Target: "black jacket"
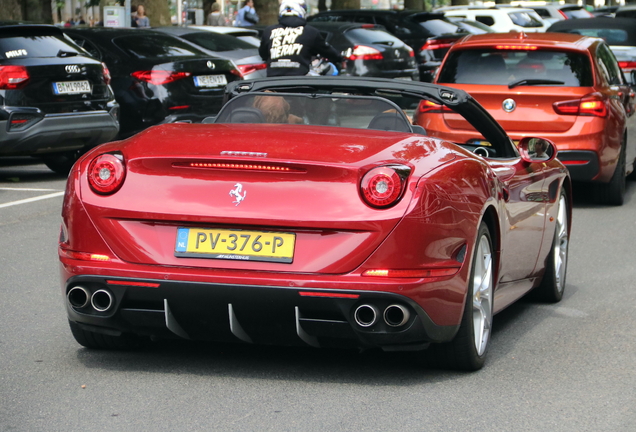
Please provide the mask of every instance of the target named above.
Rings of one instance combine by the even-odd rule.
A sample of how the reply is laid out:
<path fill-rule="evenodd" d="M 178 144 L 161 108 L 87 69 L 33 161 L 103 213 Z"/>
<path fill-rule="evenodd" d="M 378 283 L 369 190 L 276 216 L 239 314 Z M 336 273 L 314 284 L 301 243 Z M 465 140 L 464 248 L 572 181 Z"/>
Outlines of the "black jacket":
<path fill-rule="evenodd" d="M 333 63 L 340 63 L 342 59 L 341 55 L 329 44 L 325 40 L 317 29 L 307 24 L 306 20 L 298 17 L 279 17 L 279 24 L 267 27 L 263 33 L 259 50 L 259 55 L 268 63 L 267 76 L 294 76 L 307 75 L 312 58 L 319 54 Z"/>

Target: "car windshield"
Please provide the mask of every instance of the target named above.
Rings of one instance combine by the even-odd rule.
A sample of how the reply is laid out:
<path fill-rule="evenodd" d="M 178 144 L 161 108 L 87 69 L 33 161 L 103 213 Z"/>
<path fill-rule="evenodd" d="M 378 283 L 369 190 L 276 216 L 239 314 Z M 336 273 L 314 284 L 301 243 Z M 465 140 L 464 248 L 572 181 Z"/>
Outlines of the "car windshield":
<path fill-rule="evenodd" d="M 133 36 L 124 36 L 114 39 L 114 43 L 120 48 L 131 55 L 138 58 L 167 58 L 175 56 L 200 56 L 205 54 L 187 43 L 176 38 L 165 35 L 155 34 L 150 35 L 146 34 L 137 34 Z"/>
<path fill-rule="evenodd" d="M 411 132 L 411 127 L 407 118 L 401 109 L 396 105 L 385 99 L 377 97 L 342 95 L 277 94 L 272 92 L 260 93 L 256 92 L 238 96 L 230 100 L 223 108 L 216 119 L 216 123 L 256 123 L 334 126 L 363 129 L 389 130 L 407 132 Z"/>
<path fill-rule="evenodd" d="M 629 40 L 629 36 L 626 30 L 615 28 L 579 28 L 577 29 L 572 29 L 564 30 L 564 32 L 603 39 L 608 45 L 621 45 L 628 46 L 633 44 Z"/>
<path fill-rule="evenodd" d="M 532 85 L 553 85 L 573 87 L 584 86 L 590 86 L 594 83 L 589 59 L 581 53 L 544 50 L 514 50 L 478 49 L 456 51 L 450 54 L 440 72 L 439 83 L 481 84 L 494 85 L 513 85 L 521 82 Z"/>
<path fill-rule="evenodd" d="M 199 46 L 212 51 L 219 52 L 246 49 L 254 49 L 254 46 L 235 37 L 222 34 L 218 34 L 209 32 L 199 32 L 182 35 L 181 37 Z"/>
<path fill-rule="evenodd" d="M 30 36 L 8 37 L 0 37 L 0 59 L 25 58 L 50 57 L 76 55 L 85 55 L 86 53 L 78 51 L 77 48 L 66 41 L 54 36 L 49 35 L 45 36 Z"/>

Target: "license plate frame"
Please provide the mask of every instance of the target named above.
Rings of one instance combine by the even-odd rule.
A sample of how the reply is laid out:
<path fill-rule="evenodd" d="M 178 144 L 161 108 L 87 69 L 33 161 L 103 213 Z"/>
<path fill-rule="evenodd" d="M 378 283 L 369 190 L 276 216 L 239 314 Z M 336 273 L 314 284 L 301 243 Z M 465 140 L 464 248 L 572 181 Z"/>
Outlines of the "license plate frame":
<path fill-rule="evenodd" d="M 178 227 L 176 233 L 175 249 L 174 256 L 182 258 L 199 258 L 241 261 L 255 261 L 291 264 L 294 258 L 296 234 L 289 232 L 210 228 L 188 227 Z"/>
<path fill-rule="evenodd" d="M 92 93 L 92 88 L 88 80 L 84 80 L 80 81 L 53 82 L 53 90 L 54 94 L 59 95 L 86 94 Z"/>
<path fill-rule="evenodd" d="M 226 76 L 222 74 L 216 75 L 202 75 L 194 76 L 194 83 L 196 87 L 203 88 L 212 88 L 221 87 L 227 85 L 227 80 Z"/>

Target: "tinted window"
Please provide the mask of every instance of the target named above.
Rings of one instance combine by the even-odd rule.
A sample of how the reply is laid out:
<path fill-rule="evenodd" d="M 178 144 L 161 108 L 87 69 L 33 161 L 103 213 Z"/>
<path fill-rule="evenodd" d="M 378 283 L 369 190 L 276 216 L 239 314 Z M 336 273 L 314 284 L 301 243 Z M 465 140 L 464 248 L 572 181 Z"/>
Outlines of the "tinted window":
<path fill-rule="evenodd" d="M 552 51 L 527 51 L 482 49 L 484 50 L 471 50 L 455 51 L 449 56 L 440 72 L 439 83 L 448 83 L 505 85 L 526 79 L 541 79 L 558 81 L 564 83 L 552 85 L 571 86 L 592 86 L 593 82 L 590 62 L 587 56 L 579 53 Z"/>
<path fill-rule="evenodd" d="M 159 58 L 177 56 L 192 56 L 205 55 L 203 52 L 176 38 L 162 35 L 141 35 L 127 36 L 121 37 L 114 39 L 114 43 L 120 48 L 131 55 L 138 58 Z"/>
<path fill-rule="evenodd" d="M 21 36 L 19 37 L 0 37 L 0 59 L 23 58 L 46 57 L 56 57 L 61 50 L 66 55 L 70 53 L 77 55 L 82 55 L 86 53 L 80 51 L 70 43 L 54 36 Z"/>
<path fill-rule="evenodd" d="M 181 36 L 181 37 L 202 47 L 210 50 L 219 52 L 244 49 L 252 49 L 255 47 L 248 43 L 234 37 L 221 34 L 217 34 L 209 32 L 202 32 L 200 33 L 194 33 Z"/>
<path fill-rule="evenodd" d="M 607 44 L 612 45 L 628 45 L 628 34 L 625 30 L 619 29 L 613 29 L 603 28 L 601 29 L 582 28 L 576 29 L 565 30 L 565 32 L 575 34 L 579 34 L 585 36 L 595 37 L 603 39 Z"/>
<path fill-rule="evenodd" d="M 488 26 L 490 26 L 494 25 L 495 21 L 494 21 L 493 17 L 489 16 L 484 16 L 476 15 L 475 18 L 475 20 L 484 24 Z"/>
<path fill-rule="evenodd" d="M 533 8 L 538 15 L 543 18 L 548 18 L 550 17 L 550 13 L 547 9 L 534 7 L 535 8 Z"/>
<path fill-rule="evenodd" d="M 344 22 L 348 20 L 345 17 L 337 15 L 319 15 L 321 16 L 317 16 L 309 17 L 309 21 L 318 22 Z"/>
<path fill-rule="evenodd" d="M 577 8 L 575 9 L 562 9 L 562 10 L 569 19 L 573 19 L 590 18 L 594 15 L 591 13 L 581 8 Z"/>
<path fill-rule="evenodd" d="M 523 27 L 527 28 L 542 27 L 543 23 L 535 18 L 530 14 L 526 12 L 509 12 L 508 14 L 514 24 Z"/>
<path fill-rule="evenodd" d="M 636 9 L 632 10 L 628 10 L 620 11 L 620 10 L 616 12 L 615 16 L 617 17 L 628 18 L 636 18 Z"/>
<path fill-rule="evenodd" d="M 367 29 L 358 28 L 350 30 L 345 33 L 346 38 L 353 43 L 358 44 L 387 44 L 394 46 L 402 46 L 403 42 L 390 34 L 383 30 Z"/>
<path fill-rule="evenodd" d="M 614 56 L 606 45 L 600 44 L 597 50 L 597 55 L 600 71 L 606 78 L 609 84 L 614 85 L 618 85 L 623 84 L 623 79 L 621 71 Z"/>
<path fill-rule="evenodd" d="M 434 35 L 440 35 L 452 33 L 463 32 L 457 25 L 438 19 L 424 21 L 419 24 L 426 29 Z"/>

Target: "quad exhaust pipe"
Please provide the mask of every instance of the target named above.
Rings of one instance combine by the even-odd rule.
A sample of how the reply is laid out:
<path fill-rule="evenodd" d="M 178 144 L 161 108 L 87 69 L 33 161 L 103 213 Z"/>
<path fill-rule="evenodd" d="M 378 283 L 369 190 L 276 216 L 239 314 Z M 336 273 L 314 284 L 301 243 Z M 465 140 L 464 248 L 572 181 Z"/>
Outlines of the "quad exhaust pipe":
<path fill-rule="evenodd" d="M 67 294 L 67 300 L 72 307 L 78 308 L 82 308 L 88 305 L 90 298 L 89 292 L 84 288 L 80 286 L 74 286 Z"/>
<path fill-rule="evenodd" d="M 104 312 L 109 310 L 114 304 L 114 297 L 107 289 L 100 289 L 96 291 L 91 295 L 88 289 L 81 286 L 72 287 L 67 294 L 67 302 L 74 308 L 79 309 L 87 307 L 90 304 L 97 312 Z"/>
<path fill-rule="evenodd" d="M 391 327 L 400 327 L 405 325 L 410 319 L 410 313 L 408 308 L 402 305 L 397 304 L 393 304 L 386 307 L 382 315 L 385 323 Z M 380 313 L 377 307 L 371 304 L 362 304 L 355 309 L 354 314 L 354 319 L 357 325 L 364 328 L 370 327 L 377 323 L 380 316 Z"/>

